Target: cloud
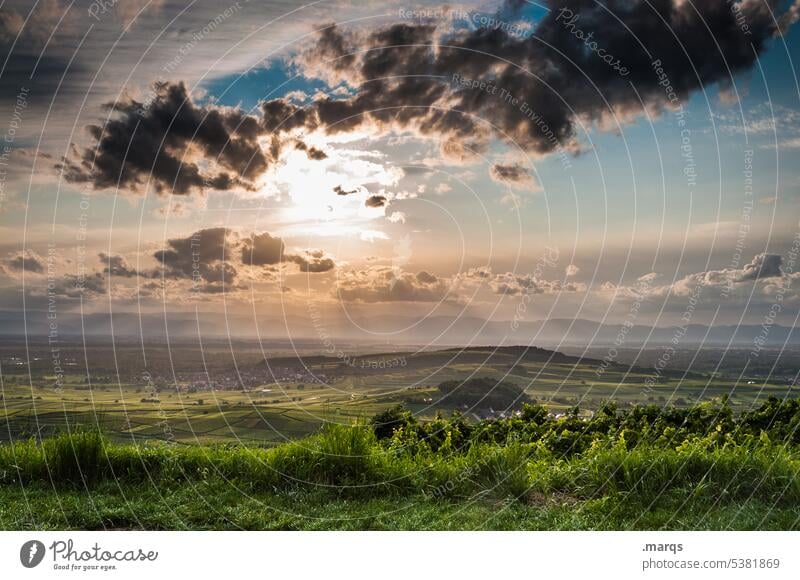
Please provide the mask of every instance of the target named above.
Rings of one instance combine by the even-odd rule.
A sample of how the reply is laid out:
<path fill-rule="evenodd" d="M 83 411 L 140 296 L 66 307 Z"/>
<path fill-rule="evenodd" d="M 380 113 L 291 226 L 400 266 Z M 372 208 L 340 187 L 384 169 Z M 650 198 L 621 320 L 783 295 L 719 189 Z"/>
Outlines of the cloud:
<path fill-rule="evenodd" d="M 106 293 L 106 280 L 104 275 L 98 271 L 82 276 L 70 274 L 66 274 L 51 281 L 46 285 L 35 289 L 31 291 L 31 296 L 49 296 L 74 299 L 82 297 L 87 299 L 91 299 Z"/>
<path fill-rule="evenodd" d="M 536 278 L 530 275 L 520 275 L 510 272 L 496 275 L 490 282 L 489 286 L 495 294 L 514 296 L 524 294 L 551 294 L 565 292 L 585 292 L 587 288 L 586 284 L 573 282 L 563 282 L 559 280 L 554 280 L 550 281 Z"/>
<path fill-rule="evenodd" d="M 531 35 L 497 26 L 453 29 L 452 22 L 400 22 L 369 31 L 345 31 L 334 25 L 321 26 L 314 40 L 291 59 L 306 77 L 323 79 L 334 90 L 300 106 L 294 95 L 263 101 L 254 115 L 232 108 L 194 102 L 183 83 L 173 80 L 156 83 L 147 99 L 126 98 L 116 105 L 110 122 L 87 127 L 93 143 L 57 164 L 67 180 L 101 189 L 121 188 L 141 193 L 149 186 L 158 193 L 183 195 L 211 190 L 253 190 L 288 142 L 305 151 L 311 160 L 325 159 L 328 153 L 298 141 L 300 133 L 319 132 L 331 137 L 359 130 L 374 136 L 395 132 L 437 141 L 442 155 L 463 162 L 486 150 L 492 138 L 512 142 L 526 152 L 536 154 L 580 150 L 580 123 L 615 130 L 614 117 L 626 121 L 643 113 L 642 104 L 653 113 L 677 105 L 704 86 L 726 82 L 730 75 L 750 70 L 773 36 L 797 21 L 798 1 L 786 10 L 780 0 L 738 3 L 740 14 L 751 34 L 745 35 L 728 3 L 715 0 L 663 0 L 655 5 L 644 0 L 633 0 L 611 10 L 593 0 L 574 0 L 567 7 L 562 0 L 544 0 L 549 12 L 538 21 Z M 585 39 L 589 34 L 624 63 L 625 75 L 587 47 Z M 18 14 L 4 9 L 0 34 L 6 41 L 20 27 Z M 473 81 L 490 82 L 525 106 L 512 105 L 492 91 L 476 89 Z M 496 177 L 522 186 L 523 172 L 514 176 L 498 167 Z M 514 19 L 514 1 L 503 6 L 503 18 Z M 37 68 L 37 77 L 47 77 L 47 63 Z M 20 56 L 35 59 L 38 53 L 31 51 Z M 32 61 L 19 68 L 29 73 Z M 55 0 L 43 4 L 60 7 Z"/>
<path fill-rule="evenodd" d="M 652 273 L 639 277 L 635 286 L 617 286 L 606 282 L 603 289 L 614 291 L 619 295 L 635 298 L 639 298 L 643 295 L 662 297 L 669 295 L 686 297 L 701 295 L 705 301 L 719 302 L 720 297 L 729 297 L 739 289 L 745 289 L 748 301 L 753 283 L 765 291 L 771 285 L 788 283 L 792 278 L 781 271 L 783 261 L 780 255 L 762 253 L 755 256 L 752 261 L 740 269 L 730 268 L 690 273 L 672 283 L 658 285 L 654 284 L 662 276 Z"/>
<path fill-rule="evenodd" d="M 162 265 L 165 277 L 182 278 L 213 283 L 224 281 L 232 283 L 238 272 L 231 262 L 231 258 L 235 256 L 238 243 L 238 234 L 227 228 L 218 227 L 200 230 L 188 237 L 168 240 L 167 247 L 154 253 L 154 258 Z"/>
<path fill-rule="evenodd" d="M 565 269 L 565 274 L 567 277 L 571 277 L 576 275 L 580 272 L 580 268 L 577 266 L 573 264 L 569 264 Z"/>
<path fill-rule="evenodd" d="M 450 285 L 447 280 L 424 271 L 415 274 L 410 272 L 399 272 L 392 268 L 376 266 L 362 270 L 353 270 L 342 272 L 338 278 L 333 293 L 343 301 L 372 303 L 383 302 L 437 302 L 447 297 Z"/>
<path fill-rule="evenodd" d="M 285 253 L 285 244 L 281 238 L 271 236 L 269 233 L 254 234 L 251 238 L 244 240 L 241 251 L 242 264 L 256 266 L 273 265 L 283 263 L 293 263 L 297 265 L 300 272 L 313 273 L 322 273 L 335 269 L 335 262 L 321 250 L 317 249 L 305 250 L 297 254 Z"/>
<path fill-rule="evenodd" d="M 309 146 L 302 141 L 298 140 L 295 144 L 295 148 L 302 151 L 306 152 L 307 156 L 312 160 L 322 160 L 327 159 L 328 155 L 323 151 L 313 146 Z"/>
<path fill-rule="evenodd" d="M 105 265 L 104 272 L 120 277 L 139 277 L 193 282 L 193 290 L 206 293 L 218 293 L 234 291 L 245 288 L 238 283 L 243 267 L 270 267 L 282 264 L 295 264 L 300 272 L 321 273 L 333 270 L 336 266 L 335 261 L 321 250 L 315 249 L 305 250 L 296 254 L 286 253 L 284 240 L 266 232 L 254 233 L 245 237 L 228 228 L 216 227 L 196 231 L 190 236 L 168 240 L 165 248 L 154 252 L 153 257 L 159 265 L 154 268 L 137 271 L 130 267 L 122 256 L 99 255 Z"/>
<path fill-rule="evenodd" d="M 293 254 L 286 257 L 287 261 L 293 262 L 298 265 L 301 272 L 314 273 L 322 273 L 327 272 L 335 268 L 335 263 L 332 258 L 326 256 L 322 250 L 312 249 L 300 254 Z"/>
<path fill-rule="evenodd" d="M 750 27 L 745 35 L 728 3 L 711 0 L 665 0 L 656 4 L 634 0 L 612 10 L 592 0 L 574 0 L 568 6 L 561 0 L 543 2 L 550 11 L 537 23 L 533 34 L 522 35 L 495 25 L 468 30 L 428 22 L 398 23 L 370 32 L 344 32 L 333 24 L 322 28 L 316 41 L 294 59 L 306 75 L 333 83 L 347 83 L 355 93 L 344 98 L 322 97 L 305 110 L 274 103 L 263 109 L 286 113 L 282 122 L 335 134 L 365 127 L 374 132 L 407 131 L 437 139 L 462 153 L 482 150 L 490 137 L 510 140 L 528 152 L 547 154 L 559 148 L 577 150 L 578 121 L 615 129 L 614 116 L 625 122 L 647 109 L 656 112 L 686 101 L 694 91 L 728 79 L 730 75 L 750 69 L 773 36 L 796 20 L 797 2 L 787 11 L 780 11 L 780 0 L 737 3 L 741 17 Z M 622 61 L 616 68 L 585 44 L 589 34 L 609 54 Z M 513 106 L 495 92 L 475 87 L 475 82 L 491 83 L 526 106 Z M 509 3 L 503 13 L 514 13 Z"/>
<path fill-rule="evenodd" d="M 434 275 L 426 271 L 421 271 L 417 273 L 416 277 L 418 281 L 424 284 L 434 284 L 438 282 L 438 278 Z"/>
<path fill-rule="evenodd" d="M 384 207 L 387 203 L 387 197 L 383 195 L 372 195 L 366 199 L 365 204 L 366 207 L 375 208 Z"/>
<path fill-rule="evenodd" d="M 753 260 L 748 264 L 744 266 L 742 275 L 739 279 L 740 281 L 755 280 L 766 278 L 778 277 L 782 276 L 781 266 L 782 264 L 782 257 L 779 255 L 762 253 L 755 256 Z"/>
<path fill-rule="evenodd" d="M 142 10 L 145 15 L 149 12 L 159 12 L 164 6 L 165 0 L 124 0 L 126 1 L 117 2 L 115 6 L 116 12 L 118 17 L 124 26 L 129 26 Z"/>
<path fill-rule="evenodd" d="M 23 252 L 16 252 L 5 259 L 2 264 L 2 268 L 5 273 L 12 276 L 22 272 L 29 273 L 42 274 L 45 268 L 43 259 L 35 252 L 31 250 Z"/>
<path fill-rule="evenodd" d="M 407 216 L 404 212 L 398 211 L 393 211 L 386 219 L 392 223 L 406 223 Z"/>
<path fill-rule="evenodd" d="M 22 11 L 12 8 L 9 2 L 2 3 L 0 10 L 0 60 L 2 64 L 2 81 L 0 85 L 0 103 L 14 102 L 22 87 L 25 87 L 29 101 L 48 102 L 65 74 L 67 80 L 85 71 L 80 62 L 71 62 L 67 56 L 71 51 L 65 50 L 67 41 L 71 48 L 75 41 L 68 41 L 65 30 L 70 29 L 74 19 L 66 6 L 58 0 L 42 0 L 34 4 L 30 3 L 23 4 Z"/>
<path fill-rule="evenodd" d="M 260 234 L 255 234 L 250 238 L 243 241 L 241 253 L 241 259 L 242 263 L 250 265 L 266 265 L 277 264 L 281 262 L 285 247 L 282 238 L 273 237 L 267 232 Z"/>
<path fill-rule="evenodd" d="M 354 194 L 362 192 L 364 188 L 358 187 L 351 189 L 344 189 L 343 185 L 338 185 L 333 188 L 334 193 L 340 196 L 345 196 Z"/>
<path fill-rule="evenodd" d="M 316 41 L 310 48 L 295 56 L 293 62 L 308 73 L 324 79 L 329 85 L 334 86 L 348 79 L 353 66 L 356 60 L 356 55 L 351 52 L 352 35 L 343 32 L 333 23 L 319 26 Z"/>
<path fill-rule="evenodd" d="M 159 193 L 187 194 L 208 189 L 227 190 L 237 188 L 254 189 L 254 179 L 264 172 L 271 160 L 257 141 L 264 131 L 258 119 L 237 109 L 194 104 L 183 83 L 159 82 L 153 86 L 152 100 L 143 103 L 129 97 L 112 108 L 116 116 L 103 126 L 91 125 L 86 129 L 95 141 L 95 145 L 62 160 L 55 168 L 62 170 L 66 180 L 75 183 L 87 183 L 97 189 L 121 188 L 141 192 L 149 184 Z"/>
<path fill-rule="evenodd" d="M 533 177 L 526 168 L 517 163 L 505 164 L 496 163 L 491 166 L 490 171 L 490 175 L 493 180 L 511 187 L 539 189 Z"/>

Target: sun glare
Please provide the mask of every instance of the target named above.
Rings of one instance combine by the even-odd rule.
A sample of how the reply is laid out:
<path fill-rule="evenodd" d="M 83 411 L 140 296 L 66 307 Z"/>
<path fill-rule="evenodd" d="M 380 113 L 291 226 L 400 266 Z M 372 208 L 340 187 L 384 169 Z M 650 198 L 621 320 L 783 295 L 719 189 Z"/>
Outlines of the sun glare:
<path fill-rule="evenodd" d="M 360 235 L 366 230 L 376 230 L 374 221 L 385 217 L 385 207 L 368 207 L 365 202 L 370 195 L 379 194 L 386 195 L 385 188 L 394 186 L 402 176 L 402 170 L 376 162 L 373 153 L 367 151 L 326 149 L 327 158 L 310 164 L 304 151 L 292 150 L 283 155 L 274 173 L 274 181 L 280 190 L 286 192 L 291 199 L 291 205 L 283 210 L 281 217 L 287 224 L 320 235 Z M 343 193 L 336 194 L 337 189 Z"/>

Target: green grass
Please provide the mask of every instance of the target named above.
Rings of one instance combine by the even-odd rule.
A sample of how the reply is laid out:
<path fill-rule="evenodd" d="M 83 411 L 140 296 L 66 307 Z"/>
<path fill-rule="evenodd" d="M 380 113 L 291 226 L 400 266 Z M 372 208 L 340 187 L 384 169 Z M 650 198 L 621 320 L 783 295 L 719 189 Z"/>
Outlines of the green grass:
<path fill-rule="evenodd" d="M 39 441 L 30 440 L 0 445 L 0 529 L 635 529 L 800 529 L 800 461 L 795 446 L 771 441 L 767 435 L 719 438 L 716 434 L 688 436 L 679 442 L 656 439 L 632 445 L 623 437 L 604 435 L 580 453 L 560 454 L 543 437 L 492 442 L 478 440 L 479 428 L 461 445 L 456 445 L 461 424 L 457 418 L 419 427 L 430 430 L 442 426 L 448 433 L 434 446 L 411 431 L 397 430 L 390 439 L 378 439 L 370 426 L 327 424 L 318 434 L 270 448 L 237 445 L 191 446 L 162 443 L 113 444 L 96 431 L 76 430 Z M 567 429 L 570 420 L 552 420 L 553 429 Z"/>
<path fill-rule="evenodd" d="M 441 394 L 436 386 L 444 381 L 462 381 L 468 377 L 507 381 L 525 388 L 526 395 L 546 405 L 552 412 L 564 412 L 577 403 L 584 409 L 597 409 L 602 401 L 612 399 L 622 406 L 648 403 L 688 407 L 726 394 L 732 407 L 744 409 L 762 402 L 771 395 L 781 399 L 797 393 L 788 385 L 769 382 L 750 385 L 716 377 L 668 377 L 643 394 L 642 389 L 647 375 L 636 369 L 628 373 L 613 367 L 598 375 L 593 365 L 535 361 L 525 361 L 510 367 L 516 358 L 509 354 L 495 354 L 489 364 L 484 364 L 487 354 L 474 353 L 457 364 L 445 364 L 451 354 L 427 354 L 409 358 L 407 366 L 364 375 L 358 368 L 345 369 L 354 374 L 337 375 L 329 386 L 307 383 L 300 390 L 299 383 L 267 383 L 244 390 L 220 390 L 189 393 L 175 391 L 172 382 L 161 383 L 157 394 L 148 385 L 129 376 L 113 383 L 114 371 L 88 385 L 84 374 L 66 375 L 62 390 L 53 389 L 53 378 L 42 372 L 5 377 L 0 392 L 0 421 L 9 427 L 0 430 L 0 439 L 49 435 L 76 424 L 98 426 L 113 440 L 120 442 L 134 440 L 164 440 L 202 445 L 231 442 L 252 445 L 278 445 L 289 439 L 300 439 L 317 431 L 327 421 L 346 422 L 378 413 L 401 402 L 426 419 L 432 419 L 437 411 L 453 409 L 448 401 L 438 404 Z M 330 364 L 311 364 L 314 372 L 326 372 Z M 158 403 L 141 401 L 157 399 Z"/>
<path fill-rule="evenodd" d="M 569 530 L 680 529 L 707 530 L 798 529 L 799 507 L 777 509 L 768 501 L 753 499 L 737 503 L 718 504 L 669 496 L 654 506 L 638 504 L 623 496 L 607 496 L 591 500 L 577 500 L 567 496 L 535 497 L 527 502 L 478 498 L 466 500 L 422 496 L 349 498 L 324 493 L 285 491 L 271 493 L 238 489 L 223 481 L 212 479 L 190 485 L 157 488 L 146 484 L 120 486 L 113 482 L 106 482 L 88 491 L 74 488 L 53 490 L 48 484 L 37 484 L 23 489 L 11 486 L 0 486 L 0 528 L 4 529 L 157 530 L 488 530 Z"/>

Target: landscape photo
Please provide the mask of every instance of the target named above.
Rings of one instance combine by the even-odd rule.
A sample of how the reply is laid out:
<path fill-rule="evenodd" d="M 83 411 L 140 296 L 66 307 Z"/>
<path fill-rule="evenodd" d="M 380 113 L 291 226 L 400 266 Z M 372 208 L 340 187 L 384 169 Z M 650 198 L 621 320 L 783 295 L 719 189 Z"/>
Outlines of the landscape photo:
<path fill-rule="evenodd" d="M 464 530 L 800 530 L 800 158 L 800 0 L 468 0 L 456 2 L 229 0 L 7 0 L 0 3 L 0 530 L 325 530 Z"/>

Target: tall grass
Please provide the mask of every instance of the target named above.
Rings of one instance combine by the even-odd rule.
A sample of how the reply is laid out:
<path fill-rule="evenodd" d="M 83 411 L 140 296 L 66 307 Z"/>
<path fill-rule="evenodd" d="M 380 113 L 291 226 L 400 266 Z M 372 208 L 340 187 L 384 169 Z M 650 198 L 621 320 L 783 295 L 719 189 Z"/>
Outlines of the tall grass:
<path fill-rule="evenodd" d="M 564 459 L 534 443 L 474 443 L 445 451 L 398 452 L 378 441 L 370 427 L 329 425 L 313 436 L 269 449 L 241 446 L 181 446 L 163 443 L 127 445 L 110 443 L 97 431 L 73 431 L 40 441 L 32 440 L 0 445 L 0 485 L 47 482 L 57 486 L 92 486 L 104 481 L 117 481 L 120 485 L 149 484 L 167 488 L 189 481 L 227 481 L 240 488 L 265 490 L 310 489 L 362 497 L 373 495 L 422 493 L 435 497 L 470 497 L 525 498 L 528 491 L 565 493 L 581 498 L 627 495 L 643 501 L 656 501 L 664 494 L 679 492 L 687 497 L 734 501 L 752 498 L 789 505 L 800 502 L 800 462 L 794 448 L 754 439 L 745 444 L 712 445 L 700 438 L 673 447 L 648 443 L 629 448 L 622 442 L 610 441 Z"/>
<path fill-rule="evenodd" d="M 0 482 L 11 480 L 25 481 L 46 479 L 59 482 L 89 484 L 105 476 L 105 461 L 104 453 L 106 442 L 98 431 L 78 430 L 62 433 L 56 436 L 44 439 L 41 443 L 31 440 L 0 446 Z"/>
<path fill-rule="evenodd" d="M 656 501 L 662 494 L 679 491 L 695 497 L 701 496 L 718 500 L 741 500 L 751 498 L 761 498 L 783 504 L 792 504 L 800 501 L 800 460 L 784 446 L 755 443 L 714 447 L 709 447 L 703 440 L 673 448 L 642 445 L 629 450 L 621 445 L 590 450 L 581 455 L 563 460 L 542 460 L 531 463 L 529 470 L 532 484 L 536 489 L 546 492 L 560 491 L 583 497 L 595 497 L 612 494 L 626 494 L 643 501 Z"/>

